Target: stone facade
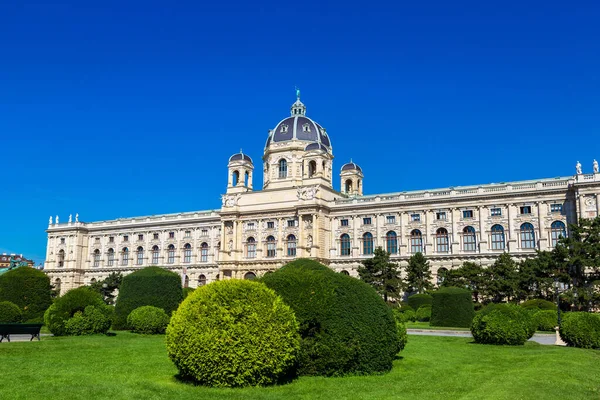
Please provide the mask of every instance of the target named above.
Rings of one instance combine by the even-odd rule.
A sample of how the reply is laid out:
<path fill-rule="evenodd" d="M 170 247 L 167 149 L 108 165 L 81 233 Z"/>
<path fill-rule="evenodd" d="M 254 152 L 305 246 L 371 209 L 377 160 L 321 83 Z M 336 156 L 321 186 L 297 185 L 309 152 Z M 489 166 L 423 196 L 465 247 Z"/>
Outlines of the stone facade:
<path fill-rule="evenodd" d="M 580 218 L 593 218 L 600 214 L 600 176 L 596 162 L 591 174 L 583 174 L 579 162 L 574 176 L 526 181 L 363 196 L 363 170 L 353 162 L 343 165 L 340 175 L 341 193 L 333 189 L 333 153 L 330 139 L 323 127 L 306 117 L 306 108 L 299 98 L 291 107 L 291 116 L 283 120 L 270 132 L 262 158 L 264 177 L 262 190 L 253 190 L 253 160 L 247 155 L 238 152 L 229 159 L 226 193 L 222 197 L 222 207 L 218 210 L 140 217 L 85 223 L 71 217 L 64 224 L 50 218 L 45 271 L 62 292 L 106 277 L 109 273 L 119 271 L 125 274 L 150 265 L 158 265 L 181 274 L 184 285 L 196 287 L 218 279 L 251 278 L 276 269 L 298 256 L 316 259 L 337 271 L 354 275 L 362 259 L 371 257 L 374 248 L 380 246 L 392 253 L 391 258 L 402 264 L 415 252 L 422 251 L 430 261 L 435 276 L 443 268 L 455 268 L 467 260 L 489 265 L 505 250 L 517 259 L 535 255 L 535 250 L 550 250 L 561 234 L 568 234 L 568 225 Z"/>

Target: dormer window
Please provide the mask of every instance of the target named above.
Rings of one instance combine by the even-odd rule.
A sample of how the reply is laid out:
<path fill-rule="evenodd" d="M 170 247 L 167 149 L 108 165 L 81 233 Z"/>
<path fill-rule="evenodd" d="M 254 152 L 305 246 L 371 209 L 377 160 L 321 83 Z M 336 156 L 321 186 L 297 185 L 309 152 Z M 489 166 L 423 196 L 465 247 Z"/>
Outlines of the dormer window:
<path fill-rule="evenodd" d="M 280 132 L 283 133 L 287 133 L 288 131 L 289 126 L 286 124 L 282 125 L 281 126 Z"/>
<path fill-rule="evenodd" d="M 303 132 L 311 132 L 310 127 L 311 126 L 307 123 L 306 123 L 302 125 Z"/>

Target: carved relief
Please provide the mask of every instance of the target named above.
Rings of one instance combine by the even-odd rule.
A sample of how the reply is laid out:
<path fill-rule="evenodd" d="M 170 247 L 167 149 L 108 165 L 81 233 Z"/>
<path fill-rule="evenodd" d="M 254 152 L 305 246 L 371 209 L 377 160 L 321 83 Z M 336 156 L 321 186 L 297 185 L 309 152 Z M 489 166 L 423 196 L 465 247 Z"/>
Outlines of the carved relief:
<path fill-rule="evenodd" d="M 235 194 L 237 195 L 222 195 L 222 206 L 225 207 L 232 207 L 237 205 L 239 200 L 241 196 L 240 194 Z"/>
<path fill-rule="evenodd" d="M 297 193 L 298 199 L 303 200 L 311 200 L 315 198 L 319 188 L 316 184 L 315 186 L 299 187 L 297 189 Z"/>

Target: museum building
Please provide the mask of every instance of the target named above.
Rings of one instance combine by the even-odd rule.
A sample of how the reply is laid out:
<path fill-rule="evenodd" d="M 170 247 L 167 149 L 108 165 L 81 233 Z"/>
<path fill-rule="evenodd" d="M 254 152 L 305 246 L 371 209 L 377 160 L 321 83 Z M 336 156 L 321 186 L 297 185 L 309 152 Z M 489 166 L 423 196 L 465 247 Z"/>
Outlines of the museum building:
<path fill-rule="evenodd" d="M 509 252 L 516 260 L 535 255 L 536 250 L 551 250 L 561 236 L 568 235 L 568 225 L 580 218 L 593 218 L 600 214 L 600 174 L 595 159 L 592 173 L 584 174 L 578 161 L 575 175 L 558 178 L 369 195 L 363 195 L 363 171 L 355 162 L 343 164 L 339 176 L 334 176 L 332 143 L 327 130 L 306 115 L 306 108 L 298 96 L 291 108 L 291 115 L 278 123 L 269 133 L 262 158 L 263 180 L 262 190 L 254 190 L 253 178 L 254 160 L 241 152 L 229 157 L 227 186 L 220 209 L 89 222 L 80 222 L 78 216 L 63 223 L 51 217 L 47 231 L 48 239 L 44 270 L 61 292 L 103 279 L 112 272 L 128 273 L 144 267 L 156 265 L 180 273 L 184 286 L 197 287 L 219 279 L 240 278 L 251 279 L 276 269 L 293 259 L 303 257 L 316 259 L 336 271 L 356 276 L 361 260 L 371 257 L 376 246 L 390 252 L 392 260 L 404 265 L 411 255 L 421 251 L 429 260 L 435 280 L 446 269 L 456 268 L 467 260 L 489 266 L 502 252 Z M 340 179 L 341 192 L 333 189 L 333 179 Z"/>

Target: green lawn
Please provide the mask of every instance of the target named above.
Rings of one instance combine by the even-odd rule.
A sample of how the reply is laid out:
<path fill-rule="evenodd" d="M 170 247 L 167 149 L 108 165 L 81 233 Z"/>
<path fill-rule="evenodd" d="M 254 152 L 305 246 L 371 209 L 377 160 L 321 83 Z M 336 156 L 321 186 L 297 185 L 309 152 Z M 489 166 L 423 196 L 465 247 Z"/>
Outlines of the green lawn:
<path fill-rule="evenodd" d="M 429 322 L 408 322 L 406 325 L 407 329 L 411 329 L 434 330 L 440 330 L 459 331 L 463 331 L 467 332 L 471 330 L 469 328 L 453 327 L 443 327 L 431 326 L 430 327 Z"/>
<path fill-rule="evenodd" d="M 305 377 L 287 385 L 277 387 L 237 389 L 208 389 L 178 382 L 174 377 L 176 369 L 167 357 L 163 336 L 141 336 L 120 332 L 115 336 L 45 338 L 40 342 L 24 342 L 0 343 L 0 362 L 1 368 L 0 399 L 170 399 L 322 399 L 331 400 L 354 399 L 600 399 L 600 351 L 547 346 L 530 343 L 523 347 L 505 347 L 474 344 L 467 338 L 410 336 L 408 345 L 390 373 L 378 376 L 335 378 L 321 378 Z"/>

